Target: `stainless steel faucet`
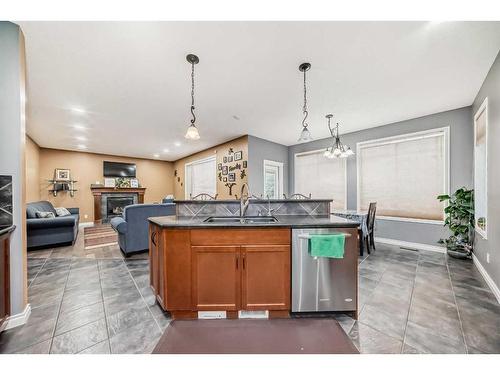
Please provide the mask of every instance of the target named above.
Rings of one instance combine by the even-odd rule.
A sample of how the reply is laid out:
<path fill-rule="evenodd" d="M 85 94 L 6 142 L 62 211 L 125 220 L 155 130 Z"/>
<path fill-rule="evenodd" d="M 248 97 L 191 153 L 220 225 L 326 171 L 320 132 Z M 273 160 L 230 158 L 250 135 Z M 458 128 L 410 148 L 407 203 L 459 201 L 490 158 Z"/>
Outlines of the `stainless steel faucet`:
<path fill-rule="evenodd" d="M 241 186 L 240 205 L 240 216 L 242 219 L 245 215 L 247 209 L 250 202 L 250 197 L 249 188 L 247 183 L 243 183 L 242 188 Z M 244 193 L 245 187 L 246 189 L 246 196 Z"/>

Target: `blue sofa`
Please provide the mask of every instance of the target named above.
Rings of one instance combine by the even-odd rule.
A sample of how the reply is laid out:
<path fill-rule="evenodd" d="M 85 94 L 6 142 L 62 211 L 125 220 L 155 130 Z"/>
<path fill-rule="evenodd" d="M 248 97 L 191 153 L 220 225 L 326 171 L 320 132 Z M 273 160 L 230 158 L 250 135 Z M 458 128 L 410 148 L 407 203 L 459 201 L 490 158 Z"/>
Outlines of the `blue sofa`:
<path fill-rule="evenodd" d="M 171 203 L 164 204 L 138 204 L 126 206 L 123 213 L 122 217 L 113 217 L 110 222 L 112 227 L 118 234 L 118 241 L 120 248 L 125 255 L 140 251 L 147 250 L 149 246 L 149 223 L 147 219 L 150 217 L 175 215 L 175 204 Z"/>
<path fill-rule="evenodd" d="M 37 211 L 48 212 L 53 212 L 56 216 L 56 211 L 51 203 L 47 201 L 40 201 L 36 202 L 27 203 L 26 209 L 27 221 L 26 219 L 27 229 L 27 248 L 46 246 L 67 244 L 69 243 L 73 244 L 77 238 L 79 222 L 79 208 L 67 208 L 72 215 L 52 218 L 39 218 L 35 215 Z"/>

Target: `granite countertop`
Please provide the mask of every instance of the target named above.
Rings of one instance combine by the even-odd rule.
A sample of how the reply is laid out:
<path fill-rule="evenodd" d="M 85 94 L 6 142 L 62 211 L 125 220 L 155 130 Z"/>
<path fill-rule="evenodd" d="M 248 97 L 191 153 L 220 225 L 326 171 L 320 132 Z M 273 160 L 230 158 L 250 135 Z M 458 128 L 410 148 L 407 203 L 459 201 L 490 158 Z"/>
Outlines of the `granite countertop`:
<path fill-rule="evenodd" d="M 291 202 L 295 203 L 310 202 L 332 202 L 332 199 L 270 199 L 270 200 L 263 198 L 250 198 L 250 203 L 256 203 L 260 204 L 265 203 L 286 203 Z M 174 203 L 183 203 L 204 204 L 230 203 L 240 203 L 240 199 L 226 199 L 222 200 L 174 200 Z"/>
<path fill-rule="evenodd" d="M 209 217 L 198 216 L 192 217 L 178 217 L 173 215 L 171 216 L 151 217 L 147 219 L 153 223 L 162 227 L 187 228 L 235 228 L 258 227 L 279 227 L 296 228 L 319 227 L 329 227 L 334 228 L 347 227 L 351 228 L 359 226 L 357 222 L 332 215 L 318 216 L 295 216 L 289 215 L 275 216 L 279 222 L 269 223 L 251 223 L 229 222 L 222 222 L 208 223 L 203 221 Z"/>
<path fill-rule="evenodd" d="M 0 225 L 0 236 L 13 231 L 17 227 L 14 225 L 7 225 L 9 226 Z"/>

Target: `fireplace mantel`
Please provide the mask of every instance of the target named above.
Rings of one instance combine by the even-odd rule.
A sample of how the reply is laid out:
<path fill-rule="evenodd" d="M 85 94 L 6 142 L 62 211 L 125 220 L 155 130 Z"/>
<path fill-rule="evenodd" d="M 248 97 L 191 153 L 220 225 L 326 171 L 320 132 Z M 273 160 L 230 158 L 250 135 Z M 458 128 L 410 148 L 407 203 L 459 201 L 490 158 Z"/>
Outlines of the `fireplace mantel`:
<path fill-rule="evenodd" d="M 91 186 L 91 191 L 94 197 L 94 222 L 99 223 L 102 219 L 101 209 L 102 207 L 102 194 L 137 194 L 137 202 L 140 204 L 144 203 L 144 196 L 146 188 L 113 188 L 98 186 Z"/>

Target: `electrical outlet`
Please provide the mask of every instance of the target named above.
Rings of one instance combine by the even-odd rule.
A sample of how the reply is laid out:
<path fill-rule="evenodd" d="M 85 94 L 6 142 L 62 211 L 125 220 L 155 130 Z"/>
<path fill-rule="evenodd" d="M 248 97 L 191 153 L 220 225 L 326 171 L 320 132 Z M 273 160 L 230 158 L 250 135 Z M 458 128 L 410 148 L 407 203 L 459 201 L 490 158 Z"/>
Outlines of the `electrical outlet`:
<path fill-rule="evenodd" d="M 490 263 L 490 255 L 488 252 L 486 255 L 486 262 L 489 263 Z"/>

